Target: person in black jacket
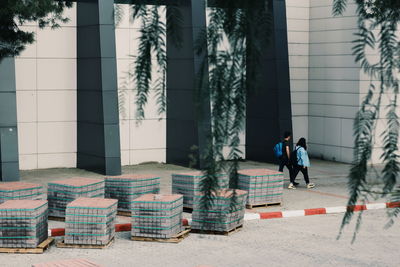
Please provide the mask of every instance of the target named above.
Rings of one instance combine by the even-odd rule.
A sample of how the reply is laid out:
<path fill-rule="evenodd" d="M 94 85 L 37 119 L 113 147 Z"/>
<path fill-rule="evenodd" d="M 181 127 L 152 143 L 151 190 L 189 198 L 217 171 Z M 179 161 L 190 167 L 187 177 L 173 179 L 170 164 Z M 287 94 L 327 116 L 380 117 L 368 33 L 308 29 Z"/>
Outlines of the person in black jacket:
<path fill-rule="evenodd" d="M 293 169 L 290 163 L 290 149 L 289 142 L 292 136 L 291 132 L 287 131 L 284 134 L 284 139 L 282 142 L 282 155 L 279 159 L 279 171 L 282 172 L 283 172 L 284 167 L 286 166 L 289 171 L 290 180 L 290 184 L 295 186 L 299 184 L 295 182 L 294 183 L 293 174 Z M 295 189 L 295 187 L 293 188 L 289 188 L 291 189 Z"/>

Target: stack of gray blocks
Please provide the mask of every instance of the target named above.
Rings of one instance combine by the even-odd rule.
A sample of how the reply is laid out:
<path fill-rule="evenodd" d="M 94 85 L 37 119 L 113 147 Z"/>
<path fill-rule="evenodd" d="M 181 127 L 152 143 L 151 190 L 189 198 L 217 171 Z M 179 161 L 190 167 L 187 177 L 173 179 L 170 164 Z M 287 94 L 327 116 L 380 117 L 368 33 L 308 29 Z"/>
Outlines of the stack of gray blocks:
<path fill-rule="evenodd" d="M 187 172 L 189 173 L 173 174 L 172 177 L 172 194 L 183 194 L 183 207 L 193 209 L 194 197 L 201 194 L 201 182 L 207 177 L 201 172 Z M 225 189 L 229 187 L 229 180 L 227 174 L 218 174 L 218 183 L 219 189 Z"/>
<path fill-rule="evenodd" d="M 159 193 L 160 189 L 160 177 L 149 175 L 140 174 L 138 175 L 125 175 L 113 177 L 106 177 L 105 182 L 105 195 L 107 198 L 118 199 L 118 211 L 130 212 L 132 207 L 132 201 L 137 198 L 143 195 L 148 194 L 155 194 Z"/>
<path fill-rule="evenodd" d="M 48 211 L 48 205 L 46 200 L 10 200 L 0 204 L 0 247 L 7 248 L 36 248 L 37 246 L 48 238 L 48 225 L 47 221 Z"/>
<path fill-rule="evenodd" d="M 224 190 L 219 190 L 211 196 L 213 202 L 209 202 L 208 207 L 203 205 L 202 200 L 202 196 L 196 196 L 192 216 L 192 229 L 205 231 L 228 232 L 242 225 L 243 225 L 244 220 L 247 192 L 242 190 L 236 190 L 236 195 L 233 194 L 233 190 L 226 189 Z"/>
<path fill-rule="evenodd" d="M 284 178 L 283 173 L 272 170 L 264 169 L 251 169 L 247 170 L 239 170 L 239 188 L 248 192 L 247 205 L 254 205 L 273 204 L 282 202 L 283 190 L 283 186 Z"/>
<path fill-rule="evenodd" d="M 4 182 L 0 184 L 0 203 L 10 200 L 16 200 L 20 199 L 21 200 L 25 199 L 36 200 L 46 200 L 47 197 L 44 186 L 38 184 L 22 182 Z"/>
<path fill-rule="evenodd" d="M 164 195 L 148 194 L 134 200 L 132 207 L 132 228 L 131 233 L 132 237 L 141 237 L 165 239 L 170 238 L 175 236 L 183 230 L 182 222 L 183 204 L 183 199 L 182 195 Z"/>
<path fill-rule="evenodd" d="M 65 216 L 65 211 L 67 204 L 76 199 L 83 197 L 95 198 L 94 197 L 104 198 L 104 180 L 100 179 L 85 178 L 81 178 L 77 177 L 48 183 L 48 190 L 49 212 L 49 216 L 64 218 Z"/>
<path fill-rule="evenodd" d="M 94 245 L 106 245 L 115 237 L 115 227 L 117 208 L 117 200 L 112 199 L 92 198 L 80 198 L 67 205 L 65 227 L 65 244 Z"/>

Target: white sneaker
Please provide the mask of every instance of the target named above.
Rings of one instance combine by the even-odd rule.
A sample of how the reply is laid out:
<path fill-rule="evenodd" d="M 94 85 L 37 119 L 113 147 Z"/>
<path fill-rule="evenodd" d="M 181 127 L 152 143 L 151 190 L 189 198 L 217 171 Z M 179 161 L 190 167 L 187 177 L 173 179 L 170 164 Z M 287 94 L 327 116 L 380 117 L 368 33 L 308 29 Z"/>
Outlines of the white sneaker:
<path fill-rule="evenodd" d="M 296 189 L 296 188 L 291 182 L 288 187 L 288 189 Z"/>
<path fill-rule="evenodd" d="M 309 183 L 308 185 L 307 183 L 307 188 L 310 189 L 315 187 L 315 184 L 313 183 Z"/>

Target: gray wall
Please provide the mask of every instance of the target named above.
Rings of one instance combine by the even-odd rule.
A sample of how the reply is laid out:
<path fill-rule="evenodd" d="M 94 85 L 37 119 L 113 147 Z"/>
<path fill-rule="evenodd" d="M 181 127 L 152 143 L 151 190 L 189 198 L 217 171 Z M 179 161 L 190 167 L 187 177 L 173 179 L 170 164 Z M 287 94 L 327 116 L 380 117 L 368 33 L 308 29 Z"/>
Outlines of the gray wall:
<path fill-rule="evenodd" d="M 0 181 L 14 181 L 19 179 L 18 145 L 16 103 L 15 67 L 15 62 L 14 58 L 5 58 L 0 61 Z"/>

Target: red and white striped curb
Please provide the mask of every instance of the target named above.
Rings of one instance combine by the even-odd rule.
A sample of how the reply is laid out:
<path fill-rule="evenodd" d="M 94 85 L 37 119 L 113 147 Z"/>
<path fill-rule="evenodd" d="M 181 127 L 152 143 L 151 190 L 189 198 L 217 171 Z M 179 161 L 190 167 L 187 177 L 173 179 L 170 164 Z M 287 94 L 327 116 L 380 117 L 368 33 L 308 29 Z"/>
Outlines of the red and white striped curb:
<path fill-rule="evenodd" d="M 400 202 L 393 202 L 389 203 L 374 203 L 362 205 L 332 207 L 298 210 L 282 211 L 272 212 L 250 213 L 246 213 L 244 217 L 244 221 L 270 219 L 281 218 L 298 217 L 316 215 L 345 213 L 348 210 L 352 210 L 355 212 L 369 210 L 374 210 L 396 208 L 400 208 Z M 118 232 L 130 231 L 132 226 L 129 222 L 124 224 L 115 224 L 115 231 Z M 56 228 L 54 229 L 49 229 L 48 236 L 62 236 L 66 233 L 64 228 Z M 191 225 L 191 219 L 182 219 L 182 224 L 185 226 Z"/>
<path fill-rule="evenodd" d="M 372 210 L 384 209 L 391 208 L 400 208 L 400 202 L 395 202 L 391 203 L 374 203 L 362 205 L 346 206 L 331 207 L 323 208 L 319 208 L 299 210 L 281 211 L 273 212 L 251 213 L 245 213 L 245 221 L 252 220 L 270 219 L 279 218 L 283 218 L 296 217 L 316 215 L 331 214 L 345 213 L 346 211 L 351 210 L 355 212 L 359 211 Z"/>

